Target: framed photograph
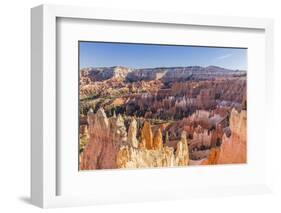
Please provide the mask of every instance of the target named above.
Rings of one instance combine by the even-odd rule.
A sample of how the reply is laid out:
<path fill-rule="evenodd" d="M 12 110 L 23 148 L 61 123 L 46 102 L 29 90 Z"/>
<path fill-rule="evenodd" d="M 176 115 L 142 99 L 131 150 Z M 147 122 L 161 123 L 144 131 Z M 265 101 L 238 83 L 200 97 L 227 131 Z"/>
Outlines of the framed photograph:
<path fill-rule="evenodd" d="M 268 19 L 206 16 L 182 14 L 153 13 L 141 11 L 105 10 L 104 9 L 46 5 L 31 9 L 32 75 L 32 126 L 31 195 L 32 203 L 41 207 L 69 206 L 124 202 L 138 202 L 148 200 L 162 200 L 204 196 L 263 193 L 270 192 L 271 177 L 270 166 L 270 129 L 272 101 L 271 96 L 273 72 L 273 21 Z"/>

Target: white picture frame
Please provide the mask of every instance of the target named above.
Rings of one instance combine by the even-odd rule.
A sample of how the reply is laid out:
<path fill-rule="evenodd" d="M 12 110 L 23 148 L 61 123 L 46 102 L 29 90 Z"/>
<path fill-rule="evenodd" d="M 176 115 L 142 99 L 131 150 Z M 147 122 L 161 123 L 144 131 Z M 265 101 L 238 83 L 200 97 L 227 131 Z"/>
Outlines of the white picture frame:
<path fill-rule="evenodd" d="M 57 90 L 59 82 L 57 78 L 57 20 L 60 18 L 68 19 L 91 20 L 103 20 L 124 22 L 145 23 L 150 23 L 162 25 L 174 26 L 196 26 L 233 29 L 251 29 L 264 31 L 265 51 L 264 63 L 265 85 L 263 91 L 266 95 L 264 102 L 268 112 L 272 107 L 272 95 L 269 94 L 273 87 L 273 21 L 269 19 L 246 18 L 236 17 L 224 17 L 182 14 L 164 13 L 157 13 L 142 11 L 129 11 L 82 7 L 66 6 L 42 5 L 31 9 L 31 56 L 32 60 L 31 65 L 31 95 L 32 99 L 31 104 L 31 194 L 31 200 L 33 204 L 44 208 L 51 207 L 86 205 L 103 203 L 126 202 L 136 202 L 146 200 L 156 200 L 173 199 L 204 196 L 262 193 L 270 191 L 270 184 L 271 177 L 269 160 L 265 162 L 265 166 L 262 171 L 266 173 L 266 178 L 258 184 L 238 183 L 233 183 L 233 185 L 222 185 L 218 187 L 197 187 L 195 183 L 195 188 L 185 187 L 179 189 L 170 185 L 167 190 L 156 190 L 149 196 L 143 192 L 133 196 L 129 191 L 123 191 L 121 197 L 118 192 L 106 192 L 104 196 L 92 195 L 58 195 L 58 176 L 60 168 L 57 164 L 59 159 L 57 141 Z M 270 121 L 270 115 L 263 120 L 267 125 Z M 160 170 L 145 171 L 152 174 L 159 173 Z M 266 134 L 270 133 L 270 129 L 266 124 Z M 181 170 L 176 168 L 175 172 L 180 175 Z M 269 159 L 269 151 L 263 157 Z M 266 149 L 271 141 L 266 141 Z M 124 179 L 127 171 L 122 171 Z M 170 192 L 173 196 L 166 195 Z"/>

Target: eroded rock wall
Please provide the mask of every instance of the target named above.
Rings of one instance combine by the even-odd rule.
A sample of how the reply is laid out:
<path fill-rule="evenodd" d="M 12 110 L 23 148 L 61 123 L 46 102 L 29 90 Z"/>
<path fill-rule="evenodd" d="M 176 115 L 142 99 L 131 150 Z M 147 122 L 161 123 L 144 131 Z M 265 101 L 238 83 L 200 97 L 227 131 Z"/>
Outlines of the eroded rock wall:
<path fill-rule="evenodd" d="M 112 117 L 108 119 L 103 109 L 100 108 L 95 115 L 92 111 L 89 111 L 88 116 L 88 126 L 89 124 L 88 132 L 89 136 L 88 141 L 80 157 L 80 170 L 105 169 L 110 169 L 117 168 L 116 160 L 116 156 L 122 143 L 127 140 L 127 134 L 123 118 L 119 116 L 117 117 Z"/>
<path fill-rule="evenodd" d="M 246 127 L 247 123 L 247 114 L 245 110 L 243 110 L 239 112 L 234 109 L 231 112 L 230 119 L 230 123 L 231 135 L 229 138 L 225 135 L 223 136 L 222 143 L 220 148 L 220 152 L 218 160 L 218 163 L 221 164 L 242 163 L 246 163 L 247 159 L 247 133 L 246 135 L 247 129 Z"/>

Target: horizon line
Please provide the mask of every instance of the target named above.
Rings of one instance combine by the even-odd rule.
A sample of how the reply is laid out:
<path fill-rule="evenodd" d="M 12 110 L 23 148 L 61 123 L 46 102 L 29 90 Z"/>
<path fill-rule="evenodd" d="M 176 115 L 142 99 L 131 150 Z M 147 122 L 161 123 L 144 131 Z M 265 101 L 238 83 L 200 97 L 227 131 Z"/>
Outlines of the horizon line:
<path fill-rule="evenodd" d="M 141 67 L 135 68 L 137 67 L 132 67 L 121 65 L 115 65 L 113 66 L 90 66 L 79 68 L 79 70 L 89 68 L 111 68 L 120 67 L 132 69 L 161 69 L 178 68 L 196 67 L 206 68 L 211 67 L 216 67 L 229 70 L 236 71 L 247 71 L 247 69 L 232 69 L 220 66 L 214 65 L 203 66 L 197 65 L 178 66 L 166 66 L 160 67 L 162 66 L 150 67 Z"/>

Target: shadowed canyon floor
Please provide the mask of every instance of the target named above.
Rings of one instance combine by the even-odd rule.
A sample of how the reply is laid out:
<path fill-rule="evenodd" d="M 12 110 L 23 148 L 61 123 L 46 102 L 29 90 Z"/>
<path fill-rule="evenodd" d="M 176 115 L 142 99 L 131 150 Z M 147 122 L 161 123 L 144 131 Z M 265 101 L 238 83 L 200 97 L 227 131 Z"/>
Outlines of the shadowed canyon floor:
<path fill-rule="evenodd" d="M 131 69 L 124 67 L 86 68 L 80 70 L 80 170 L 127 168 L 171 167 L 178 166 L 246 163 L 247 139 L 246 131 L 247 127 L 246 72 L 238 70 L 229 70 L 215 66 L 203 67 L 195 66 L 191 67 L 178 67 L 143 69 Z"/>

